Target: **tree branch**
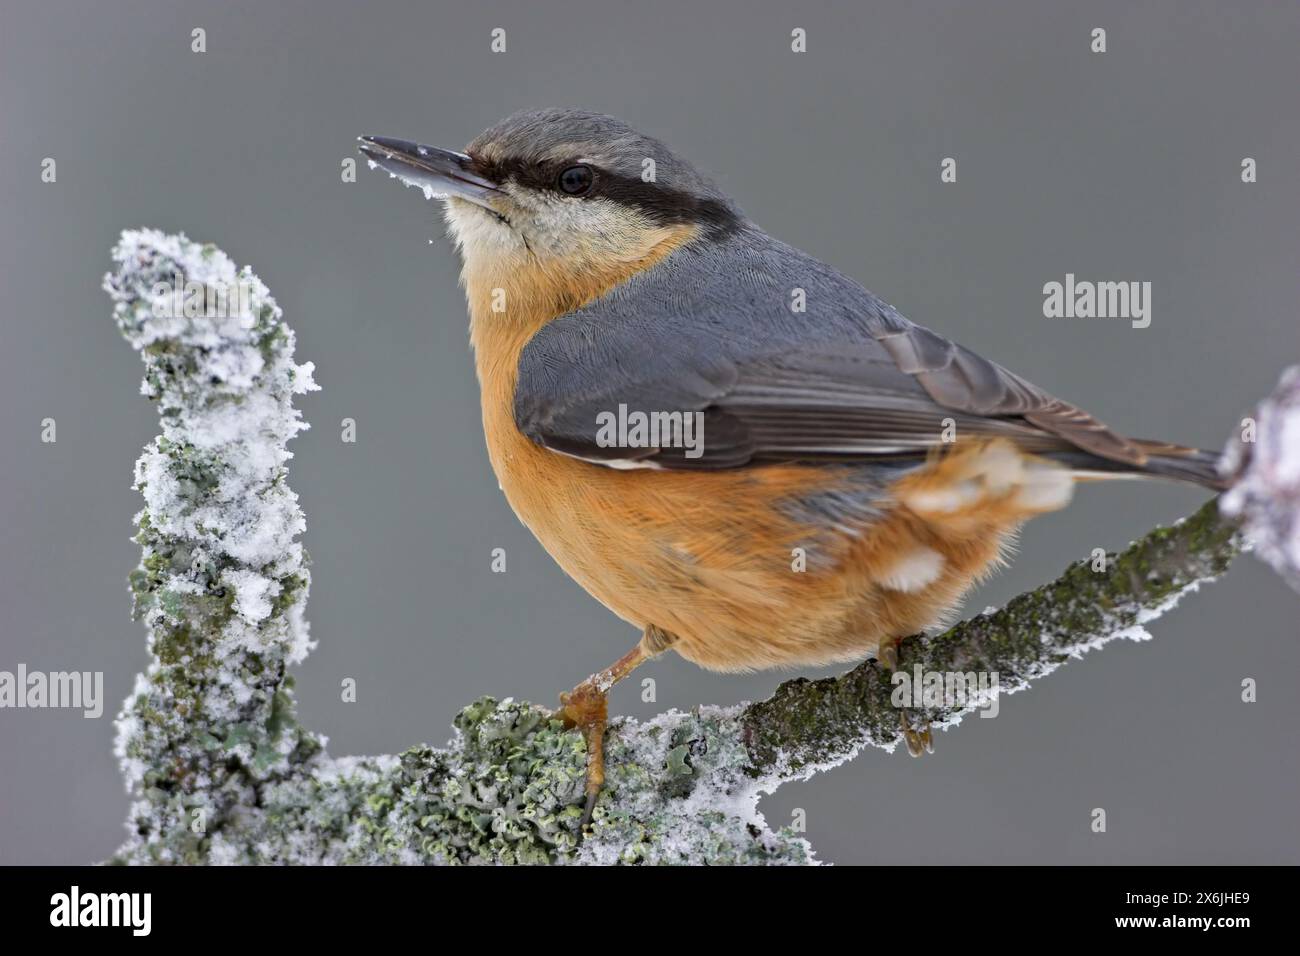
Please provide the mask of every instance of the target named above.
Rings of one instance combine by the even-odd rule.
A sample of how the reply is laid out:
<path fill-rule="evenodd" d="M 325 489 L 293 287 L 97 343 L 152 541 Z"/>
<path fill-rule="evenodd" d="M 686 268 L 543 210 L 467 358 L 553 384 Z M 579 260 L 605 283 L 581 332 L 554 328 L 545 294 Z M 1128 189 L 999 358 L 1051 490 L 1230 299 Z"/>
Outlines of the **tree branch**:
<path fill-rule="evenodd" d="M 119 716 L 117 750 L 132 799 L 127 839 L 113 861 L 128 863 L 262 863 L 811 862 L 813 849 L 793 832 L 769 830 L 756 808 L 762 793 L 845 760 L 867 745 L 891 749 L 901 736 L 895 686 L 872 661 L 834 679 L 786 681 L 769 700 L 743 707 L 666 713 L 646 722 L 615 720 L 607 744 L 608 779 L 591 835 L 579 846 L 584 742 L 530 703 L 484 698 L 461 711 L 446 749 L 418 746 L 396 756 L 331 758 L 322 739 L 298 724 L 290 669 L 312 648 L 303 614 L 310 579 L 297 538 L 305 523 L 286 481 L 287 441 L 303 428 L 291 396 L 314 388 L 311 366 L 293 363 L 294 336 L 263 283 L 214 248 L 148 230 L 124 233 L 106 282 L 119 326 L 146 363 L 143 392 L 159 403 L 163 432 L 137 462 L 136 483 L 147 504 L 137 518 L 143 562 L 130 577 L 136 612 L 148 629 L 151 662 Z M 1013 692 L 1110 639 L 1146 637 L 1143 627 L 1189 591 L 1222 573 L 1242 546 L 1236 525 L 1211 503 L 1175 527 L 1153 531 L 1119 555 L 1073 565 L 1056 581 L 937 636 L 912 638 L 902 646 L 899 672 L 921 683 L 938 673 L 948 694 L 910 700 L 909 719 L 947 727 L 1004 691 Z M 178 309 L 177 284 L 197 284 L 196 309 Z M 956 675 L 968 676 L 971 693 L 956 694 Z M 235 302 L 227 315 L 204 306 Z"/>

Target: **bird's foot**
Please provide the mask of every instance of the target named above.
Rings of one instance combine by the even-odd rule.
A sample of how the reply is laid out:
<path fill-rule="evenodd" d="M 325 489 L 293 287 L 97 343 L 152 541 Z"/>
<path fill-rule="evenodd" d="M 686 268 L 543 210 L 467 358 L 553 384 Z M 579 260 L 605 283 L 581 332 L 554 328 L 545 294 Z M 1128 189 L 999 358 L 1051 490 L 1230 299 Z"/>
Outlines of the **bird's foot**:
<path fill-rule="evenodd" d="M 605 782 L 604 740 L 608 717 L 608 695 L 611 688 L 626 677 L 641 663 L 662 653 L 676 641 L 675 636 L 653 625 L 647 625 L 641 640 L 630 651 L 608 668 L 593 675 L 569 692 L 560 695 L 561 708 L 552 717 L 563 721 L 566 727 L 580 729 L 584 736 L 587 752 L 587 761 L 585 786 L 586 802 L 580 822 L 578 838 L 579 842 L 592 819 L 596 803 Z"/>
<path fill-rule="evenodd" d="M 577 728 L 582 732 L 586 743 L 587 757 L 585 788 L 586 800 L 579 827 L 579 840 L 590 823 L 596 803 L 604 784 L 604 738 L 608 715 L 608 690 L 601 687 L 593 676 L 570 691 L 560 695 L 561 708 L 554 716 L 564 722 L 566 728 Z"/>
<path fill-rule="evenodd" d="M 926 753 L 934 753 L 934 748 L 930 722 L 926 719 L 921 730 L 913 729 L 905 711 L 900 711 L 900 727 L 910 755 L 915 758 L 919 757 Z"/>
<path fill-rule="evenodd" d="M 900 710 L 900 727 L 910 755 L 918 758 L 924 753 L 934 753 L 934 748 L 930 722 L 926 720 L 921 730 L 913 728 L 905 710 Z M 898 647 L 901 641 L 893 640 L 881 644 L 878 649 L 876 658 L 884 668 L 891 672 L 896 671 L 898 667 Z"/>

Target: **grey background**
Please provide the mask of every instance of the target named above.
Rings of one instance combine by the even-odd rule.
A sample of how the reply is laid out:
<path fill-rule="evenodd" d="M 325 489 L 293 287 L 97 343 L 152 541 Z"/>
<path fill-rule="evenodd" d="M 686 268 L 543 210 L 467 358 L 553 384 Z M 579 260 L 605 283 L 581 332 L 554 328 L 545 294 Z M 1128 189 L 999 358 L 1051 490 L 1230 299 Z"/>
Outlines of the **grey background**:
<path fill-rule="evenodd" d="M 133 460 L 157 429 L 153 409 L 136 392 L 141 366 L 115 330 L 99 281 L 119 229 L 147 224 L 213 241 L 257 270 L 279 299 L 324 390 L 299 400 L 314 429 L 296 441 L 290 478 L 306 510 L 315 581 L 308 611 L 320 647 L 299 671 L 302 715 L 340 753 L 387 752 L 447 737 L 454 712 L 482 692 L 546 700 L 623 652 L 637 636 L 565 578 L 509 511 L 486 462 L 456 263 L 434 205 L 363 166 L 355 184 L 340 183 L 340 164 L 361 132 L 455 146 L 522 106 L 569 105 L 611 112 L 664 139 L 708 171 L 768 230 L 850 273 L 901 309 L 1134 434 L 1217 447 L 1296 354 L 1300 4 L 1276 3 L 795 3 L 68 2 L 4 2 L 0 35 L 0 521 L 0 668 L 104 670 L 108 712 L 96 722 L 67 711 L 0 711 L 0 862 L 79 862 L 103 859 L 118 843 L 127 803 L 111 752 L 112 716 L 146 661 L 142 628 L 128 619 Z M 801 806 L 822 859 L 837 862 L 1299 862 L 1295 594 L 1250 558 L 1154 626 L 1155 641 L 1110 647 L 937 740 L 937 755 L 919 761 L 878 752 L 763 801 L 775 825 Z M 1175 485 L 1083 487 L 1073 508 L 1029 525 L 1017 561 L 967 602 L 975 612 L 1041 582 L 1096 546 L 1113 548 L 1196 507 L 1204 495 Z M 1041 286 L 1070 272 L 1086 278 L 1153 282 L 1153 325 L 1138 332 L 1117 321 L 1043 319 Z M 785 675 L 714 676 L 669 656 L 644 671 L 658 682 L 658 704 L 643 704 L 635 685 L 614 691 L 613 710 L 631 715 L 766 696 Z M 1109 53 L 1089 53 L 1091 27 L 1108 28 Z M 958 183 L 939 184 L 939 161 L 958 158 Z M 1241 157 L 1258 159 L 1260 182 L 1240 183 Z M 1240 680 L 1259 679 L 1259 703 L 1240 703 Z M 489 30 L 507 28 L 508 53 L 489 53 Z M 1109 833 L 1089 832 L 1090 809 L 1107 808 Z M 491 548 L 508 550 L 508 574 L 489 573 Z M 808 53 L 789 52 L 792 27 L 808 30 Z M 340 443 L 341 418 L 358 420 L 358 443 Z M 189 52 L 194 26 L 208 30 L 208 53 Z M 57 444 L 39 442 L 43 417 L 58 420 Z M 44 156 L 58 160 L 57 184 L 39 182 Z M 340 702 L 342 678 L 358 679 L 359 701 Z"/>

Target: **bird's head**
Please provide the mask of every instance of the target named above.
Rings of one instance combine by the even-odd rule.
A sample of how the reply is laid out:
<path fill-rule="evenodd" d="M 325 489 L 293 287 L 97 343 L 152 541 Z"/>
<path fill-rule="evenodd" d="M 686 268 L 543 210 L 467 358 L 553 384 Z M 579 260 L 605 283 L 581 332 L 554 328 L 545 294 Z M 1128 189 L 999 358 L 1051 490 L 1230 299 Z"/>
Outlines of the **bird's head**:
<path fill-rule="evenodd" d="M 538 269 L 560 281 L 586 285 L 593 276 L 636 271 L 637 264 L 654 259 L 658 250 L 733 229 L 741 219 L 740 211 L 713 184 L 661 142 L 610 116 L 571 109 L 546 109 L 518 112 L 480 134 L 461 152 L 383 137 L 360 137 L 359 149 L 373 164 L 423 191 L 427 198 L 442 198 L 451 232 L 464 257 L 467 273 L 487 274 L 522 269 Z"/>

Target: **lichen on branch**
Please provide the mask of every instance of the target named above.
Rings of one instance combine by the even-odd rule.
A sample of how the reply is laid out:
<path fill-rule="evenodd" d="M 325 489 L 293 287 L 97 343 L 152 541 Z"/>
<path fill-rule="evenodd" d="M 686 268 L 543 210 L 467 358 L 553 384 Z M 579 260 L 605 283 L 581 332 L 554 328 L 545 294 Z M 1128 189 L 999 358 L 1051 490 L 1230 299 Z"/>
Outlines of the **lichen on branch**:
<path fill-rule="evenodd" d="M 297 726 L 288 667 L 302 661 L 312 645 L 303 613 L 310 577 L 298 536 L 305 524 L 295 496 L 285 482 L 286 442 L 307 426 L 292 405 L 293 395 L 314 389 L 312 366 L 293 363 L 294 335 L 265 286 L 247 268 L 241 271 L 218 249 L 148 230 L 124 233 L 113 254 L 117 269 L 104 278 L 119 328 L 145 362 L 142 393 L 157 403 L 162 431 L 136 462 L 135 483 L 146 503 L 136 519 L 143 560 L 130 577 L 135 615 L 146 624 L 151 662 L 118 720 L 117 749 L 132 797 L 126 856 L 141 861 L 175 862 L 202 858 L 211 846 L 211 837 L 240 816 L 261 784 L 311 762 L 322 742 Z"/>
<path fill-rule="evenodd" d="M 671 711 L 645 722 L 614 720 L 607 742 L 608 778 L 589 837 L 579 842 L 585 754 L 582 739 L 530 703 L 484 698 L 461 710 L 447 747 L 416 746 L 396 756 L 335 757 L 297 719 L 291 670 L 313 647 L 303 613 L 311 579 L 301 544 L 304 519 L 286 479 L 287 442 L 305 428 L 292 397 L 314 389 L 311 364 L 294 364 L 294 335 L 262 281 L 211 246 L 145 229 L 124 233 L 105 281 L 120 329 L 145 362 L 143 393 L 157 403 L 163 433 L 143 451 L 135 476 L 146 505 L 137 517 L 141 562 L 130 578 L 135 614 L 145 623 L 151 660 L 118 718 L 116 745 L 131 800 L 126 837 L 114 863 L 809 863 L 812 848 L 794 832 L 769 828 L 757 808 L 760 797 L 783 783 L 846 760 L 864 746 L 894 747 L 901 731 L 888 680 L 873 661 L 831 681 L 788 681 L 767 701 L 740 707 Z M 1005 693 L 1116 637 L 1140 637 L 1143 625 L 1201 583 L 1220 574 L 1240 548 L 1237 531 L 1210 503 L 1186 522 L 1152 532 L 1099 569 L 1081 562 L 1052 583 L 942 634 L 903 643 L 901 670 L 996 671 Z M 981 701 L 971 698 L 960 706 L 919 707 L 909 718 L 948 727 Z"/>

